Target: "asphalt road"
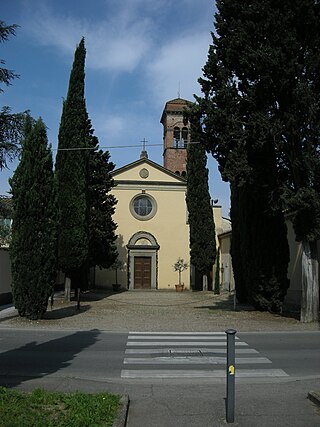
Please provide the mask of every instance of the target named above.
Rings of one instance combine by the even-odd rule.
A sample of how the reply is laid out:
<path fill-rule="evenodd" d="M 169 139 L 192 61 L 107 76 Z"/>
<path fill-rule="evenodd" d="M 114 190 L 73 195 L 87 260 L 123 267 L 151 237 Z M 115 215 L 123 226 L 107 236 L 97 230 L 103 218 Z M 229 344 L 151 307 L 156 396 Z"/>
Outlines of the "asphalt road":
<path fill-rule="evenodd" d="M 18 385 L 31 379 L 42 379 L 53 377 L 67 377 L 80 379 L 135 382 L 160 380 L 165 381 L 189 380 L 200 384 L 204 382 L 224 381 L 226 347 L 220 343 L 226 338 L 223 334 L 215 336 L 191 334 L 187 335 L 132 335 L 126 333 L 106 332 L 95 330 L 77 332 L 73 331 L 25 330 L 0 329 L 0 382 L 3 386 L 10 378 L 10 385 Z M 253 379 L 257 382 L 278 382 L 302 378 L 311 379 L 320 378 L 320 332 L 266 332 L 262 333 L 238 333 L 236 342 L 239 377 L 244 383 Z M 211 376 L 214 369 L 223 374 Z"/>
<path fill-rule="evenodd" d="M 63 377 L 70 377 L 88 379 L 113 378 L 118 377 L 122 365 L 124 349 L 128 334 L 107 333 L 96 330 L 76 332 L 72 331 L 61 331 L 17 330 L 1 329 L 0 334 L 0 382 L 5 384 L 5 377 L 11 377 L 11 386 L 13 377 L 17 377 L 17 385 L 22 381 L 50 376 Z"/>
<path fill-rule="evenodd" d="M 264 356 L 271 360 L 274 367 L 282 369 L 291 377 L 320 378 L 320 332 L 260 332 L 258 333 L 244 333 L 238 334 L 239 337 L 257 350 L 261 356 Z"/>

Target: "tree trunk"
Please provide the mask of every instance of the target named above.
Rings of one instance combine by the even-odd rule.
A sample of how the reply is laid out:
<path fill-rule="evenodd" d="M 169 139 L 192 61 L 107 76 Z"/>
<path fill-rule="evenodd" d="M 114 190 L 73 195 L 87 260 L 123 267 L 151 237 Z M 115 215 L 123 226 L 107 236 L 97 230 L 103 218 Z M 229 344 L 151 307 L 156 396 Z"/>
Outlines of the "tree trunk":
<path fill-rule="evenodd" d="M 71 280 L 70 278 L 66 276 L 65 279 L 65 301 L 70 301 L 71 297 Z"/>
<path fill-rule="evenodd" d="M 206 274 L 203 274 L 203 291 L 208 291 L 208 278 Z"/>
<path fill-rule="evenodd" d="M 311 322 L 319 320 L 319 266 L 317 246 L 317 242 L 302 241 L 302 288 L 301 309 L 300 318 L 301 322 Z"/>

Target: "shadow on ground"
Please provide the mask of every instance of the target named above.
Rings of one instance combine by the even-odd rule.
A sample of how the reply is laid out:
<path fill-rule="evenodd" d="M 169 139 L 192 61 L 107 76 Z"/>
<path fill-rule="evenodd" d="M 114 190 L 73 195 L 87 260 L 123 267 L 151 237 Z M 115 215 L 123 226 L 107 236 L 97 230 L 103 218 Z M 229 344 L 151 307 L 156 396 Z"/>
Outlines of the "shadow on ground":
<path fill-rule="evenodd" d="M 80 297 L 80 302 L 82 302 L 99 301 L 117 294 L 120 294 L 124 292 L 127 292 L 127 289 L 122 289 L 118 291 L 117 292 L 110 289 L 92 289 L 85 291 L 81 292 Z M 60 291 L 55 293 L 54 299 L 54 303 L 57 301 L 63 301 L 64 299 L 64 291 Z M 76 303 L 77 299 L 73 290 L 71 293 L 71 301 L 73 301 Z"/>
<path fill-rule="evenodd" d="M 45 313 L 43 317 L 44 320 L 56 320 L 70 317 L 78 315 L 83 313 L 89 310 L 92 307 L 88 304 L 84 305 L 82 304 L 80 305 L 80 309 L 77 309 L 77 305 L 75 304 L 76 305 L 71 305 L 67 307 L 57 308 L 53 308 L 52 312 L 51 310 L 50 310 Z"/>
<path fill-rule="evenodd" d="M 273 316 L 293 319 L 300 320 L 300 312 L 296 310 L 291 310 L 285 309 L 282 313 L 266 312 L 261 311 L 257 310 L 252 306 L 246 304 L 234 303 L 234 297 L 231 293 L 227 298 L 225 296 L 223 300 L 213 301 L 213 305 L 208 305 L 193 307 L 196 309 L 204 309 L 212 311 L 238 312 L 248 312 L 267 313 Z"/>
<path fill-rule="evenodd" d="M 0 353 L 0 385 L 10 387 L 14 387 L 26 381 L 33 379 L 45 377 L 69 366 L 78 353 L 84 349 L 93 345 L 98 339 L 99 331 L 95 329 L 87 332 L 78 332 L 55 339 L 40 343 L 32 341 L 14 349 Z"/>

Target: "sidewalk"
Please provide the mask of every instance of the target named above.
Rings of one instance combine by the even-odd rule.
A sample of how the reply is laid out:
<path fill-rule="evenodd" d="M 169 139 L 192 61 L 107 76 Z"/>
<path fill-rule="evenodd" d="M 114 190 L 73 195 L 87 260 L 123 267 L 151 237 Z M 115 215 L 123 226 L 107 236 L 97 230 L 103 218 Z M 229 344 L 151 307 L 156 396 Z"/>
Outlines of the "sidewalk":
<path fill-rule="evenodd" d="M 39 386 L 52 391 L 71 392 L 75 391 L 94 392 L 107 391 L 119 394 L 128 394 L 130 399 L 127 421 L 124 425 L 124 417 L 121 427 L 195 427 L 222 427 L 227 425 L 225 405 L 226 389 L 225 384 L 207 383 L 203 384 L 186 382 L 174 383 L 156 382 L 152 384 L 141 383 L 92 381 L 73 378 L 55 378 L 50 376 L 35 380 L 25 381 L 18 388 L 25 391 L 30 391 Z M 259 383 L 236 384 L 235 403 L 235 421 L 232 425 L 240 427 L 320 427 L 320 408 L 307 398 L 308 392 L 319 385 L 316 380 L 307 380 L 305 381 L 292 381 L 281 383 Z"/>

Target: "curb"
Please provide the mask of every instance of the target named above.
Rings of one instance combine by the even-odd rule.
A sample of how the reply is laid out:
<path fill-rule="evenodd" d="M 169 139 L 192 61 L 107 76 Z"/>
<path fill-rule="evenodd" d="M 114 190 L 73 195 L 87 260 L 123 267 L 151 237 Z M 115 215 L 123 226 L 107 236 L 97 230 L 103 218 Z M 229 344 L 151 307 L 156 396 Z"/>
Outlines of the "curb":
<path fill-rule="evenodd" d="M 308 393 L 308 397 L 311 401 L 319 406 L 320 406 L 320 391 L 311 391 Z"/>
<path fill-rule="evenodd" d="M 112 427 L 125 427 L 127 423 L 127 418 L 129 406 L 130 402 L 129 395 L 125 394 L 121 396 L 120 403 L 120 407 L 117 416 L 112 425 Z"/>

